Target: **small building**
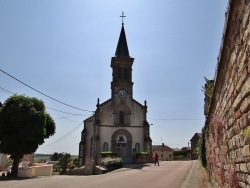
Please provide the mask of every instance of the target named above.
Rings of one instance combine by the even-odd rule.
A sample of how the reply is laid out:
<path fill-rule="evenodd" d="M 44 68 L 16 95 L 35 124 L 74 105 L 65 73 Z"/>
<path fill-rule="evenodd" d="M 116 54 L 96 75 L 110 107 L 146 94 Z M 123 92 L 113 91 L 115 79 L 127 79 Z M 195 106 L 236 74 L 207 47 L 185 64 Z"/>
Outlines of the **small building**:
<path fill-rule="evenodd" d="M 0 170 L 5 170 L 6 168 L 7 159 L 7 155 L 0 153 Z"/>
<path fill-rule="evenodd" d="M 23 155 L 23 158 L 21 160 L 22 162 L 29 161 L 33 163 L 34 163 L 34 159 L 35 157 L 34 153 L 31 154 Z"/>
<path fill-rule="evenodd" d="M 152 150 L 153 154 L 156 153 L 158 154 L 159 158 L 159 160 L 164 161 L 168 161 L 172 160 L 173 154 L 173 149 L 168 146 L 164 145 L 164 143 L 161 144 L 163 145 L 152 145 Z"/>
<path fill-rule="evenodd" d="M 191 147 L 182 147 L 181 149 L 177 148 L 174 148 L 173 151 L 173 160 L 190 160 L 191 158 Z"/>
<path fill-rule="evenodd" d="M 192 159 L 196 159 L 198 158 L 198 154 L 196 149 L 198 145 L 199 140 L 201 139 L 202 135 L 201 133 L 195 133 L 193 137 L 192 137 L 190 141 L 191 143 L 191 157 Z"/>

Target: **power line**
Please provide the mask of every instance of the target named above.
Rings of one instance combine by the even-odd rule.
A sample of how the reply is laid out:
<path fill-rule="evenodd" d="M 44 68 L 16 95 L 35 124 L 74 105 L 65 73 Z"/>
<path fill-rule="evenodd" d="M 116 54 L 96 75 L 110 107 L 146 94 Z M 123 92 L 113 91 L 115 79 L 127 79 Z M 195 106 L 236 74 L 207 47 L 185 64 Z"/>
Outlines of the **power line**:
<path fill-rule="evenodd" d="M 45 94 L 42 92 L 34 88 L 23 82 L 11 75 L 4 71 L 0 69 L 0 71 L 12 78 L 26 86 L 35 91 L 55 101 L 67 106 L 78 110 L 91 112 L 93 111 L 86 110 L 76 107 L 73 106 L 60 101 L 54 98 L 49 96 L 46 94 Z"/>
<path fill-rule="evenodd" d="M 166 120 L 173 121 L 184 121 L 188 120 L 192 121 L 203 120 L 205 119 L 194 119 L 190 118 L 192 119 L 186 118 L 188 119 L 184 118 L 175 118 L 177 119 L 173 118 L 169 118 L 159 119 L 155 119 L 147 118 L 150 120 L 159 120 L 168 121 Z"/>
<path fill-rule="evenodd" d="M 66 138 L 75 131 L 77 130 L 82 123 L 82 122 L 79 124 L 73 129 L 62 137 L 55 141 L 47 145 L 43 146 L 41 146 L 41 149 L 44 149 L 60 142 Z M 56 111 L 68 114 L 72 114 L 73 113 L 69 113 L 58 110 L 51 108 L 49 108 L 54 110 Z M 1 87 L 0 88 L 1 89 L 9 93 L 14 94 L 14 93 L 7 90 Z M 67 119 L 67 117 L 62 117 L 60 118 L 64 118 L 68 120 L 70 119 Z M 69 120 L 74 122 L 76 121 L 71 120 Z M 55 115 L 59 117 L 61 116 Z"/>
<path fill-rule="evenodd" d="M 59 110 L 46 106 L 46 108 L 52 110 L 62 113 L 71 115 L 76 116 L 89 116 L 89 114 L 76 114 L 72 113 Z M 8 90 L 1 87 L 0 86 L 0 90 L 1 88 L 4 92 L 9 93 L 14 95 L 15 93 L 12 92 Z M 92 113 L 94 112 L 92 111 L 87 111 Z M 58 117 L 62 118 L 66 118 L 64 117 L 62 117 L 58 116 Z"/>
<path fill-rule="evenodd" d="M 52 107 L 46 107 L 46 108 L 59 112 L 66 114 L 72 115 L 75 116 L 88 116 L 86 115 L 80 114 L 76 114 L 63 111 L 51 108 Z M 90 112 L 90 111 L 89 110 L 89 112 Z M 92 112 L 92 111 L 91 110 L 91 112 Z"/>
<path fill-rule="evenodd" d="M 67 119 L 74 116 L 66 117 L 64 117 L 57 115 L 53 113 L 49 113 L 56 116 L 59 118 L 54 118 L 53 116 L 53 119 L 63 119 L 76 123 L 80 123 L 80 122 L 69 119 Z"/>
<path fill-rule="evenodd" d="M 204 120 L 204 118 L 196 118 L 198 119 L 194 118 L 155 118 L 157 119 L 151 118 L 147 118 L 148 120 L 152 120 L 167 121 L 197 121 Z M 75 114 L 67 112 L 66 112 L 59 110 L 54 109 L 49 107 L 46 107 L 46 108 L 56 111 L 67 114 L 78 116 L 78 115 L 81 116 L 88 116 L 86 115 L 79 114 Z M 1 89 L 12 94 L 14 94 L 14 93 L 7 90 L 1 87 L 0 88 Z M 93 111 L 86 110 L 82 110 L 85 111 L 93 113 Z M 137 120 L 137 117 L 133 117 L 131 118 L 136 118 Z"/>
<path fill-rule="evenodd" d="M 82 123 L 80 123 L 80 124 L 76 126 L 76 127 L 66 134 L 57 140 L 47 145 L 43 146 L 40 147 L 43 148 L 51 147 L 51 146 L 56 144 L 60 142 L 66 138 L 75 131 L 77 130 Z"/>
<path fill-rule="evenodd" d="M 75 144 L 74 144 L 66 146 L 55 148 L 49 148 L 55 150 L 56 149 L 60 149 L 74 146 L 79 146 L 79 143 Z M 38 148 L 41 149 L 49 149 L 47 148 Z"/>
<path fill-rule="evenodd" d="M 15 94 L 1 87 L 0 88 L 1 89 L 6 92 L 14 95 Z"/>

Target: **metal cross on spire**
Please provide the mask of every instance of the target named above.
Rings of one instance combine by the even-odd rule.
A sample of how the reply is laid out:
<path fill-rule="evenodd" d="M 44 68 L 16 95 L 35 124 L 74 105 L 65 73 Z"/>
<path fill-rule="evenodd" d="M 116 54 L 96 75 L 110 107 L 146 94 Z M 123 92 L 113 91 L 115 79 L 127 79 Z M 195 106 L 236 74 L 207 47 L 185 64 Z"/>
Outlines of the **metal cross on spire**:
<path fill-rule="evenodd" d="M 122 12 L 122 16 L 119 17 L 122 17 L 122 25 L 124 25 L 123 18 L 127 16 L 124 16 L 124 12 Z"/>

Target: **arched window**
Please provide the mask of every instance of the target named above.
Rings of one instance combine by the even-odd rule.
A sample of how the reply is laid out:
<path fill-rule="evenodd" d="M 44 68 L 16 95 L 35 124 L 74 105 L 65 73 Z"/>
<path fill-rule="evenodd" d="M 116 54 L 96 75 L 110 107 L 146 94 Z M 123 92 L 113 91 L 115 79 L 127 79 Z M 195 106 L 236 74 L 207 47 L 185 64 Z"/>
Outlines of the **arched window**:
<path fill-rule="evenodd" d="M 141 144 L 137 143 L 136 142 L 135 147 L 136 152 L 140 152 L 140 145 Z"/>
<path fill-rule="evenodd" d="M 119 126 L 126 126 L 124 125 L 129 126 L 130 124 L 130 118 L 131 112 L 130 108 L 126 105 L 122 104 L 120 104 L 116 106 L 113 111 L 114 117 L 113 119 L 114 125 Z"/>
<path fill-rule="evenodd" d="M 123 111 L 120 111 L 119 114 L 119 124 L 124 125 L 124 118 L 125 116 Z"/>
<path fill-rule="evenodd" d="M 108 151 L 108 143 L 106 141 L 103 145 L 103 151 Z"/>
<path fill-rule="evenodd" d="M 122 77 L 122 70 L 120 66 L 118 69 L 118 79 L 121 79 Z"/>
<path fill-rule="evenodd" d="M 124 68 L 124 79 L 128 79 L 128 72 L 127 68 Z"/>

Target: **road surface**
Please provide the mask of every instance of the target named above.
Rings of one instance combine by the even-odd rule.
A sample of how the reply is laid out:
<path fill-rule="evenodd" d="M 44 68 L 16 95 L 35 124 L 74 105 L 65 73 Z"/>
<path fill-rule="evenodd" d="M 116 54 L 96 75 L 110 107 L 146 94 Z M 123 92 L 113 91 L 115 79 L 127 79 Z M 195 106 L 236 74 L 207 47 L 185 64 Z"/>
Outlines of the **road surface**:
<path fill-rule="evenodd" d="M 137 169 L 123 169 L 115 171 L 105 174 L 101 175 L 81 176 L 59 176 L 59 175 L 48 177 L 41 177 L 26 179 L 7 180 L 6 178 L 0 178 L 0 187 L 3 188 L 44 188 L 96 188 L 141 188 L 182 188 L 189 187 L 188 184 L 190 176 L 193 170 L 195 165 L 195 161 L 163 161 L 165 162 L 160 162 L 160 166 L 155 166 L 152 164 L 147 165 Z"/>

